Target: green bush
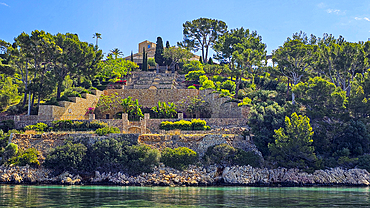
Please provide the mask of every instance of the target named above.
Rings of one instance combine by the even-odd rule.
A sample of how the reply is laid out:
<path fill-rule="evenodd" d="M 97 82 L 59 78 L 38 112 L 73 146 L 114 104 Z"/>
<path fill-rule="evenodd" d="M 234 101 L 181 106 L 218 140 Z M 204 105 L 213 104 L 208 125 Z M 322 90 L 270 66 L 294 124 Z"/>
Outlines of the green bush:
<path fill-rule="evenodd" d="M 166 166 L 181 170 L 183 170 L 187 168 L 190 164 L 194 164 L 197 162 L 198 158 L 198 154 L 194 151 L 193 150 L 186 147 L 179 147 L 174 149 L 168 148 L 164 149 L 161 155 L 161 160 Z"/>
<path fill-rule="evenodd" d="M 4 148 L 8 145 L 9 137 L 9 133 L 7 134 L 5 134 L 3 130 L 0 129 L 0 149 L 3 148 Z"/>
<path fill-rule="evenodd" d="M 86 154 L 87 150 L 86 146 L 82 144 L 72 144 L 71 142 L 67 142 L 65 145 L 57 147 L 48 154 L 44 163 L 45 167 L 54 169 L 62 171 L 67 170 L 69 171 L 80 170 L 83 165 L 83 160 Z"/>
<path fill-rule="evenodd" d="M 225 89 L 229 91 L 230 92 L 234 92 L 236 88 L 236 86 L 235 82 L 234 82 L 230 80 L 226 80 L 225 82 L 222 82 L 221 89 Z"/>
<path fill-rule="evenodd" d="M 2 161 L 5 162 L 6 162 L 11 158 L 17 155 L 18 151 L 18 147 L 17 145 L 13 143 L 9 143 L 6 147 L 3 153 L 2 157 Z"/>
<path fill-rule="evenodd" d="M 11 158 L 8 162 L 10 164 L 21 166 L 29 165 L 35 167 L 41 166 L 40 165 L 40 161 L 39 163 L 38 158 L 39 152 L 34 148 L 29 148 L 21 154 L 15 157 Z"/>
<path fill-rule="evenodd" d="M 160 127 L 160 129 L 167 130 L 172 130 L 176 129 L 183 130 L 209 130 L 210 128 L 210 127 L 206 125 L 206 121 L 199 119 L 192 119 L 192 121 L 188 121 L 184 120 L 176 121 L 175 122 L 165 121 L 161 122 Z"/>
<path fill-rule="evenodd" d="M 70 120 L 57 120 L 52 122 L 52 126 L 54 131 L 68 131 L 72 130 L 72 126 L 73 122 Z"/>
<path fill-rule="evenodd" d="M 3 120 L 5 121 L 1 121 L 0 124 L 0 130 L 4 130 L 2 131 L 7 132 L 10 130 L 15 128 L 14 120 Z"/>
<path fill-rule="evenodd" d="M 103 122 L 95 121 L 91 121 L 89 124 L 89 129 L 94 130 L 105 127 L 108 127 L 108 124 Z"/>
<path fill-rule="evenodd" d="M 44 123 L 40 123 L 42 122 L 38 123 L 34 125 L 29 125 L 24 127 L 25 130 L 34 130 L 38 132 L 43 132 L 47 130 L 48 129 L 48 125 Z"/>
<path fill-rule="evenodd" d="M 189 71 L 188 74 L 185 75 L 186 80 L 189 81 L 198 81 L 200 76 L 204 75 L 206 73 L 202 70 L 198 71 Z"/>
<path fill-rule="evenodd" d="M 261 158 L 259 156 L 252 152 L 247 152 L 241 149 L 237 148 L 235 148 L 227 144 L 223 143 L 224 144 L 221 144 L 209 147 L 203 157 L 203 162 L 207 165 L 215 164 L 224 166 L 239 165 L 250 165 L 254 167 L 259 167 L 261 162 Z"/>
<path fill-rule="evenodd" d="M 195 86 L 191 85 L 192 86 L 188 86 L 188 89 L 197 89 Z"/>
<path fill-rule="evenodd" d="M 126 148 L 127 160 L 127 172 L 134 175 L 139 174 L 143 172 L 152 172 L 152 168 L 156 165 L 158 165 L 160 160 L 160 153 L 157 149 L 153 149 L 146 145 L 134 145 L 132 146 L 127 146 Z"/>
<path fill-rule="evenodd" d="M 206 122 L 206 121 L 199 119 L 192 119 L 191 122 L 193 131 L 194 130 L 205 130 Z"/>
<path fill-rule="evenodd" d="M 106 135 L 110 133 L 120 133 L 120 131 L 118 127 L 102 127 L 104 128 L 100 128 L 95 131 L 95 133 L 99 135 L 100 136 Z"/>

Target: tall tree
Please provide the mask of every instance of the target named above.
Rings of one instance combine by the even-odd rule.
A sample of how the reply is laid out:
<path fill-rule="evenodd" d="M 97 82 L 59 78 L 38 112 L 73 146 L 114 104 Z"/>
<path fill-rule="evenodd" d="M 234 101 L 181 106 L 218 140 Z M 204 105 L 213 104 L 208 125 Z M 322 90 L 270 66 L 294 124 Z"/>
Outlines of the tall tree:
<path fill-rule="evenodd" d="M 99 33 L 95 33 L 94 35 L 93 33 L 93 38 L 97 39 L 96 40 L 96 45 L 94 46 L 98 47 L 98 39 L 102 39 L 101 36 L 101 34 Z"/>
<path fill-rule="evenodd" d="M 292 39 L 288 37 L 286 42 L 281 46 L 277 50 L 273 51 L 273 58 L 274 62 L 278 63 L 278 67 L 280 72 L 285 76 L 292 80 L 294 85 L 298 84 L 301 80 L 303 76 L 307 75 L 313 68 L 313 63 L 317 55 L 318 47 L 314 44 L 317 39 L 313 36 L 309 39 L 305 33 L 299 32 L 301 33 L 295 33 Z M 295 95 L 296 94 L 292 93 L 292 103 L 295 104 Z"/>
<path fill-rule="evenodd" d="M 207 63 L 208 57 L 208 52 L 209 48 L 212 48 L 214 43 L 218 38 L 220 36 L 227 32 L 227 27 L 226 23 L 220 20 L 205 18 L 201 18 L 190 21 L 186 21 L 183 25 L 183 32 L 184 38 L 183 42 L 179 43 L 181 46 L 196 52 L 201 49 L 202 53 L 203 63 Z"/>
<path fill-rule="evenodd" d="M 144 47 L 143 48 L 142 66 L 142 71 L 147 71 L 148 70 L 147 57 L 146 52 Z"/>
<path fill-rule="evenodd" d="M 172 46 L 174 47 L 166 48 L 164 51 L 164 57 L 167 59 L 171 60 L 171 66 L 170 68 L 174 69 L 178 63 L 182 60 L 191 58 L 192 57 L 192 53 L 185 49 L 178 47 Z"/>
<path fill-rule="evenodd" d="M 130 55 L 131 62 L 134 62 L 133 53 L 131 50 L 131 57 Z"/>
<path fill-rule="evenodd" d="M 314 152 L 314 146 L 312 145 L 313 141 L 312 137 L 314 133 L 310 124 L 310 120 L 308 117 L 300 115 L 299 116 L 295 113 L 293 113 L 290 118 L 285 116 L 285 128 L 280 128 L 277 130 L 275 130 L 275 142 L 269 144 L 269 148 L 271 152 L 271 154 L 275 159 L 279 166 L 291 168 L 306 168 L 310 166 L 314 166 L 317 158 Z"/>
<path fill-rule="evenodd" d="M 123 56 L 123 52 L 117 48 L 113 48 L 115 49 L 110 50 L 110 55 L 111 53 L 114 57 L 116 59 L 122 56 Z"/>
<path fill-rule="evenodd" d="M 255 68 L 261 66 L 266 56 L 266 44 L 262 43 L 262 37 L 258 35 L 256 31 L 249 32 L 249 29 L 239 28 L 241 29 L 234 29 L 230 31 L 219 37 L 219 38 L 215 43 L 214 48 L 217 54 L 215 56 L 221 63 L 228 64 L 232 74 L 232 76 L 236 77 L 235 81 L 236 85 L 236 96 L 237 96 L 242 77 L 244 77 L 248 73 L 254 73 Z"/>
<path fill-rule="evenodd" d="M 164 50 L 163 46 L 163 42 L 161 37 L 157 37 L 156 45 L 155 56 L 155 61 L 159 66 L 163 66 L 164 64 L 164 60 L 165 62 L 163 55 Z"/>
<path fill-rule="evenodd" d="M 77 35 L 68 33 L 64 34 L 58 33 L 55 37 L 55 41 L 60 49 L 60 51 L 55 62 L 53 71 L 58 79 L 57 84 L 57 99 L 59 99 L 61 94 L 62 83 L 67 75 L 74 75 L 78 73 L 85 73 L 93 68 L 96 68 L 96 66 L 100 60 L 102 55 L 102 51 L 90 44 L 86 42 L 80 42 L 80 41 Z M 93 70 L 95 74 L 97 70 Z"/>
<path fill-rule="evenodd" d="M 319 41 L 320 53 L 320 57 L 321 67 L 316 70 L 321 73 L 328 77 L 336 86 L 347 92 L 347 97 L 351 96 L 350 95 L 351 87 L 351 83 L 355 77 L 356 73 L 364 73 L 369 65 L 367 56 L 370 51 L 368 51 L 370 44 L 370 42 L 364 43 L 363 42 L 355 43 L 346 42 L 341 35 L 337 40 L 331 35 L 324 34 L 324 37 Z"/>

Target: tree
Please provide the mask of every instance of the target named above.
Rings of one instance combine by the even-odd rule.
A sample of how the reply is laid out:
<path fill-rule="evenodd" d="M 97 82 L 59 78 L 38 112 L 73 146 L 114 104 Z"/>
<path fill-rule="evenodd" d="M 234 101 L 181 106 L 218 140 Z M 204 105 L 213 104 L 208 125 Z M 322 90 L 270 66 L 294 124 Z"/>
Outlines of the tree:
<path fill-rule="evenodd" d="M 93 33 L 93 38 L 96 38 L 96 45 L 94 46 L 98 47 L 98 39 L 102 39 L 101 36 L 101 34 L 99 33 L 95 33 L 94 35 Z"/>
<path fill-rule="evenodd" d="M 132 71 L 133 71 L 139 68 L 139 67 L 136 63 L 120 58 L 114 59 L 110 54 L 105 61 L 99 61 L 98 68 L 100 68 L 100 72 L 97 75 L 97 77 L 108 80 L 112 82 L 114 82 L 118 79 L 122 78 L 123 77 Z"/>
<path fill-rule="evenodd" d="M 155 55 L 154 59 L 155 57 L 155 62 L 160 66 L 164 65 L 164 62 L 165 60 L 163 56 L 164 49 L 163 46 L 163 42 L 161 37 L 157 37 L 156 46 Z"/>
<path fill-rule="evenodd" d="M 143 46 L 143 52 L 142 67 L 142 71 L 147 71 L 148 70 L 147 57 L 147 52 L 146 54 L 145 49 Z"/>
<path fill-rule="evenodd" d="M 286 42 L 281 46 L 277 50 L 273 51 L 273 58 L 274 62 L 278 63 L 279 70 L 283 75 L 287 77 L 293 81 L 293 86 L 299 83 L 302 77 L 308 74 L 309 71 L 312 70 L 312 62 L 314 61 L 315 55 L 318 49 L 314 44 L 308 44 L 315 41 L 315 37 L 311 37 L 311 39 L 308 39 L 305 33 L 300 32 L 293 34 L 293 38 L 288 37 Z M 295 104 L 295 95 L 296 94 L 292 93 L 292 103 Z"/>
<path fill-rule="evenodd" d="M 164 51 L 164 56 L 167 60 L 168 59 L 172 60 L 171 67 L 171 68 L 175 68 L 178 63 L 182 60 L 186 59 L 190 59 L 192 57 L 192 53 L 185 49 L 178 47 L 172 46 L 174 47 L 166 48 Z"/>
<path fill-rule="evenodd" d="M 331 35 L 324 34 L 324 37 L 319 41 L 320 53 L 320 62 L 322 63 L 320 68 L 316 69 L 318 72 L 323 74 L 331 80 L 337 87 L 341 87 L 346 93 L 347 97 L 351 96 L 350 95 L 351 89 L 351 83 L 355 77 L 356 73 L 364 73 L 368 66 L 367 54 L 369 53 L 370 43 L 369 41 L 365 43 L 361 42 L 355 43 L 346 42 L 341 35 L 337 40 Z"/>
<path fill-rule="evenodd" d="M 359 73 L 357 73 L 352 84 L 351 93 L 349 99 L 349 104 L 348 106 L 351 113 L 355 118 L 368 118 L 370 115 L 370 108 L 369 104 L 370 100 L 370 70 L 367 70 L 367 72 L 363 74 Z"/>
<path fill-rule="evenodd" d="M 137 120 L 143 117 L 144 117 L 141 110 L 141 105 L 139 105 L 137 98 L 135 101 L 131 99 L 133 98 L 129 96 L 126 98 L 121 100 L 120 103 L 120 104 L 123 108 L 122 114 L 123 113 L 127 113 L 128 114 L 128 118 L 133 120 Z"/>
<path fill-rule="evenodd" d="M 134 62 L 133 53 L 131 50 L 131 54 L 130 58 L 131 62 Z"/>
<path fill-rule="evenodd" d="M 115 48 L 111 50 L 110 51 L 110 55 L 111 53 L 114 57 L 116 59 L 122 56 L 123 56 L 123 52 L 118 49 L 119 48 Z"/>
<path fill-rule="evenodd" d="M 213 65 L 213 62 L 212 57 L 210 57 L 207 63 L 207 64 L 212 65 Z"/>
<path fill-rule="evenodd" d="M 59 48 L 59 53 L 54 64 L 54 68 L 53 70 L 56 75 L 58 79 L 57 84 L 57 99 L 61 98 L 60 97 L 62 84 L 66 76 L 69 75 L 72 77 L 76 74 L 89 74 L 93 76 L 98 72 L 96 71 L 97 67 L 96 66 L 100 60 L 102 56 L 102 51 L 97 49 L 92 45 L 85 42 L 80 42 L 80 41 L 77 35 L 68 33 L 64 34 L 58 33 L 55 37 L 55 41 Z"/>
<path fill-rule="evenodd" d="M 164 63 L 167 67 L 168 66 L 172 63 L 172 60 L 169 58 L 164 57 Z M 171 47 L 169 41 L 166 41 L 166 49 L 169 49 Z M 164 50 L 163 52 L 163 57 L 164 55 Z"/>
<path fill-rule="evenodd" d="M 343 112 L 346 107 L 347 102 L 346 93 L 341 88 L 337 87 L 332 83 L 320 77 L 310 78 L 307 82 L 302 82 L 296 85 L 292 88 L 292 92 L 297 95 L 297 102 L 305 106 L 306 115 L 312 119 L 318 118 L 321 119 L 325 117 L 334 118 L 338 118 Z"/>
<path fill-rule="evenodd" d="M 184 41 L 180 45 L 196 52 L 201 49 L 202 53 L 203 63 L 207 63 L 208 57 L 208 51 L 213 45 L 217 38 L 222 35 L 227 31 L 227 27 L 226 23 L 220 20 L 205 18 L 201 18 L 190 21 L 186 21 L 183 25 L 183 29 Z"/>
<path fill-rule="evenodd" d="M 314 166 L 317 160 L 316 156 L 314 152 L 313 141 L 312 137 L 314 133 L 310 124 L 310 120 L 308 117 L 300 115 L 299 116 L 295 113 L 293 113 L 290 118 L 285 116 L 285 127 L 277 129 L 274 136 L 275 142 L 268 145 L 272 155 L 279 166 L 291 168 L 305 168 Z"/>
<path fill-rule="evenodd" d="M 266 56 L 266 44 L 262 43 L 262 37 L 258 35 L 256 31 L 249 32 L 249 29 L 239 28 L 241 29 L 234 29 L 226 33 L 220 37 L 215 43 L 214 48 L 217 54 L 216 54 L 215 58 L 219 60 L 222 64 L 228 64 L 231 71 L 232 76 L 236 77 L 235 81 L 236 85 L 236 96 L 237 96 L 242 78 L 248 73 L 253 73 L 256 67 L 262 66 L 262 60 L 264 60 Z"/>

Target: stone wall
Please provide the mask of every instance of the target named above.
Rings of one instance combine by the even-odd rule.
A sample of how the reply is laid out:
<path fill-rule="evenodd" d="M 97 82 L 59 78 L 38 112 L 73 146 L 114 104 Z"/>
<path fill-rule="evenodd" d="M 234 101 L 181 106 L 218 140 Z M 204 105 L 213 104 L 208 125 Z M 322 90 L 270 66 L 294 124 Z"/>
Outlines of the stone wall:
<path fill-rule="evenodd" d="M 243 136 L 230 134 L 226 134 L 222 135 L 218 134 L 205 134 L 203 135 L 140 135 L 138 139 L 138 143 L 143 143 L 150 146 L 161 150 L 167 147 L 173 148 L 182 147 L 187 147 L 195 151 L 202 157 L 206 152 L 208 147 L 225 143 L 236 148 L 240 148 L 246 151 L 252 151 L 261 156 L 263 155 L 258 151 L 256 147 L 250 140 L 246 140 Z"/>

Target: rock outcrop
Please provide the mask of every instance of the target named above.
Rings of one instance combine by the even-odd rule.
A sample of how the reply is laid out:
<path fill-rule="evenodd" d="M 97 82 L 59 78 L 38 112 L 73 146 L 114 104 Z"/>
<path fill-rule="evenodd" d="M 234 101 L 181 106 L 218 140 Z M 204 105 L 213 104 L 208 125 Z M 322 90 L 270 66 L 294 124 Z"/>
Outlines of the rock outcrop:
<path fill-rule="evenodd" d="M 338 185 L 357 186 L 370 186 L 370 173 L 362 169 L 353 169 L 345 170 L 340 168 L 336 168 L 324 170 L 317 170 L 313 173 L 309 173 L 303 172 L 297 169 L 291 169 L 281 168 L 277 169 L 255 168 L 248 166 L 236 166 L 221 168 L 214 166 L 205 167 L 189 166 L 188 170 L 181 171 L 161 165 L 159 167 L 155 167 L 153 173 L 143 173 L 137 176 L 130 176 L 122 172 L 114 173 L 101 173 L 97 171 L 92 175 L 83 177 L 66 172 L 59 175 L 53 175 L 51 170 L 42 168 L 32 168 L 28 166 L 21 167 L 11 166 L 0 166 L 0 183 L 11 183 L 64 184 L 70 185 L 77 184 L 101 184 L 124 185 L 134 185 L 149 186 L 153 185 L 162 186 L 198 186 L 221 185 L 263 186 L 309 186 L 313 185 L 324 186 Z"/>

